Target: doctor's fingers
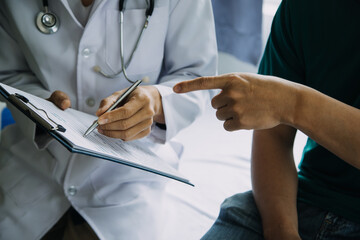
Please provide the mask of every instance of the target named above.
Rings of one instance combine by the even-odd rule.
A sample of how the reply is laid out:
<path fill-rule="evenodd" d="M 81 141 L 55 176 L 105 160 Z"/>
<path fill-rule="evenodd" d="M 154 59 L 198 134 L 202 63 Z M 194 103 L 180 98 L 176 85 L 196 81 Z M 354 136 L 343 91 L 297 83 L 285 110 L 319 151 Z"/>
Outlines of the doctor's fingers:
<path fill-rule="evenodd" d="M 142 108 L 136 113 L 130 117 L 125 119 L 122 119 L 114 121 L 104 124 L 98 126 L 99 129 L 106 130 L 114 131 L 115 130 L 125 130 L 129 129 L 146 120 L 149 119 L 149 123 L 148 121 L 149 126 L 151 126 L 153 122 L 153 112 L 148 111 L 144 108 Z"/>
<path fill-rule="evenodd" d="M 147 136 L 151 131 L 152 119 L 147 119 L 128 129 L 123 131 L 121 130 L 108 130 L 98 129 L 99 133 L 112 138 L 116 138 L 121 139 L 125 141 L 128 141 L 136 139 Z"/>
<path fill-rule="evenodd" d="M 115 104 L 115 102 L 119 97 L 125 90 L 121 90 L 123 91 L 118 91 L 107 97 L 101 100 L 99 107 L 96 113 L 97 116 L 99 116 L 103 114 L 107 109 L 111 107 L 114 102 Z"/>
<path fill-rule="evenodd" d="M 120 107 L 106 113 L 105 113 L 99 117 L 98 121 L 100 125 L 118 121 L 123 119 L 127 119 L 133 116 L 134 115 L 143 108 L 144 103 L 140 101 L 136 101 L 132 96 L 125 104 Z"/>
<path fill-rule="evenodd" d="M 69 97 L 66 93 L 62 92 L 63 91 L 55 90 L 47 100 L 53 103 L 58 107 L 63 110 L 67 109 L 67 108 L 71 107 L 71 101 Z"/>
<path fill-rule="evenodd" d="M 140 132 L 136 135 L 130 138 L 126 139 L 123 140 L 125 141 L 130 141 L 140 139 L 145 137 L 149 135 L 151 131 L 151 128 L 146 128 L 146 129 Z"/>

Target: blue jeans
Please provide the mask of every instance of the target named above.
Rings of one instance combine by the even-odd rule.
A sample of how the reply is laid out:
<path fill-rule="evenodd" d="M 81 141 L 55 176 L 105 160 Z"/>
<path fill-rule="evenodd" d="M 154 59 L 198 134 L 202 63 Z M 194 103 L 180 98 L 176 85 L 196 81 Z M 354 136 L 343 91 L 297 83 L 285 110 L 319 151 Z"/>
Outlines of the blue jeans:
<path fill-rule="evenodd" d="M 222 203 L 219 216 L 208 232 L 203 236 L 202 240 L 229 240 L 236 239 L 253 240 L 264 239 L 262 229 L 261 218 L 254 200 L 252 192 L 244 192 L 246 193 L 237 194 L 227 199 Z M 297 206 L 298 210 L 299 232 L 300 236 L 304 240 L 310 239 L 323 240 L 360 240 L 360 224 L 349 221 L 332 213 L 304 203 L 298 202 Z"/>

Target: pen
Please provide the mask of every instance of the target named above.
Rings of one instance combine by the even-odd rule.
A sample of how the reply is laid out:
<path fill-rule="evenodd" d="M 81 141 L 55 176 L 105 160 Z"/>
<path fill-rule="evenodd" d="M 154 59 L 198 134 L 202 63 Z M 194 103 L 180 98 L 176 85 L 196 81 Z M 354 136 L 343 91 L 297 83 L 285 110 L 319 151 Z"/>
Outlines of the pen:
<path fill-rule="evenodd" d="M 109 109 L 107 109 L 105 113 L 106 113 L 112 110 L 119 105 L 119 103 L 123 101 L 129 94 L 135 90 L 138 85 L 142 82 L 142 80 L 138 80 L 130 86 L 115 102 Z M 85 137 L 91 133 L 99 124 L 98 125 L 98 120 L 97 118 L 92 124 L 86 131 L 83 136 L 84 137 Z"/>

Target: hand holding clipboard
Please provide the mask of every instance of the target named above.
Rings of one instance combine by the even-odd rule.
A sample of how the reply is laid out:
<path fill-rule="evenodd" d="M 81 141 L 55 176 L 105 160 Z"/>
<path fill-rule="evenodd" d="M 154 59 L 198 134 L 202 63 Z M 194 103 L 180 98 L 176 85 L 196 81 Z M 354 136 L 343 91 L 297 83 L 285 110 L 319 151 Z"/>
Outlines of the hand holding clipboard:
<path fill-rule="evenodd" d="M 136 168 L 173 179 L 191 185 L 188 179 L 184 178 L 179 172 L 162 159 L 152 150 L 155 143 L 141 140 L 127 142 L 116 139 L 110 138 L 101 134 L 94 133 L 84 139 L 83 134 L 91 123 L 95 120 L 95 116 L 70 108 L 64 111 L 59 108 L 49 101 L 30 94 L 4 84 L 0 83 L 0 95 L 4 97 L 5 101 L 12 105 L 22 112 L 25 116 L 33 121 L 36 125 L 44 130 L 67 149 L 73 153 L 81 154 L 107 160 Z"/>

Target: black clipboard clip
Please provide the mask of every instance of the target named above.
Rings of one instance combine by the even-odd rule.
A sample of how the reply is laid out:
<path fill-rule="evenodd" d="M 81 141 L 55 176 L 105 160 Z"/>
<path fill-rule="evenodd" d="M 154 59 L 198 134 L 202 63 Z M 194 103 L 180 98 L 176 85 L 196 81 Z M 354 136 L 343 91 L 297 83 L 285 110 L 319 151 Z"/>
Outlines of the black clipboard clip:
<path fill-rule="evenodd" d="M 20 94 L 16 93 L 10 95 L 9 98 L 13 101 L 30 117 L 31 117 L 37 122 L 41 125 L 45 127 L 49 130 L 56 130 L 60 132 L 65 132 L 66 130 L 62 125 L 58 124 L 52 119 L 49 116 L 45 110 L 37 107 L 33 104 L 24 96 Z M 47 119 L 46 121 L 42 116 L 41 116 L 37 113 L 28 107 L 27 104 L 31 105 L 36 110 L 44 113 Z M 48 120 L 53 124 L 49 124 Z"/>

